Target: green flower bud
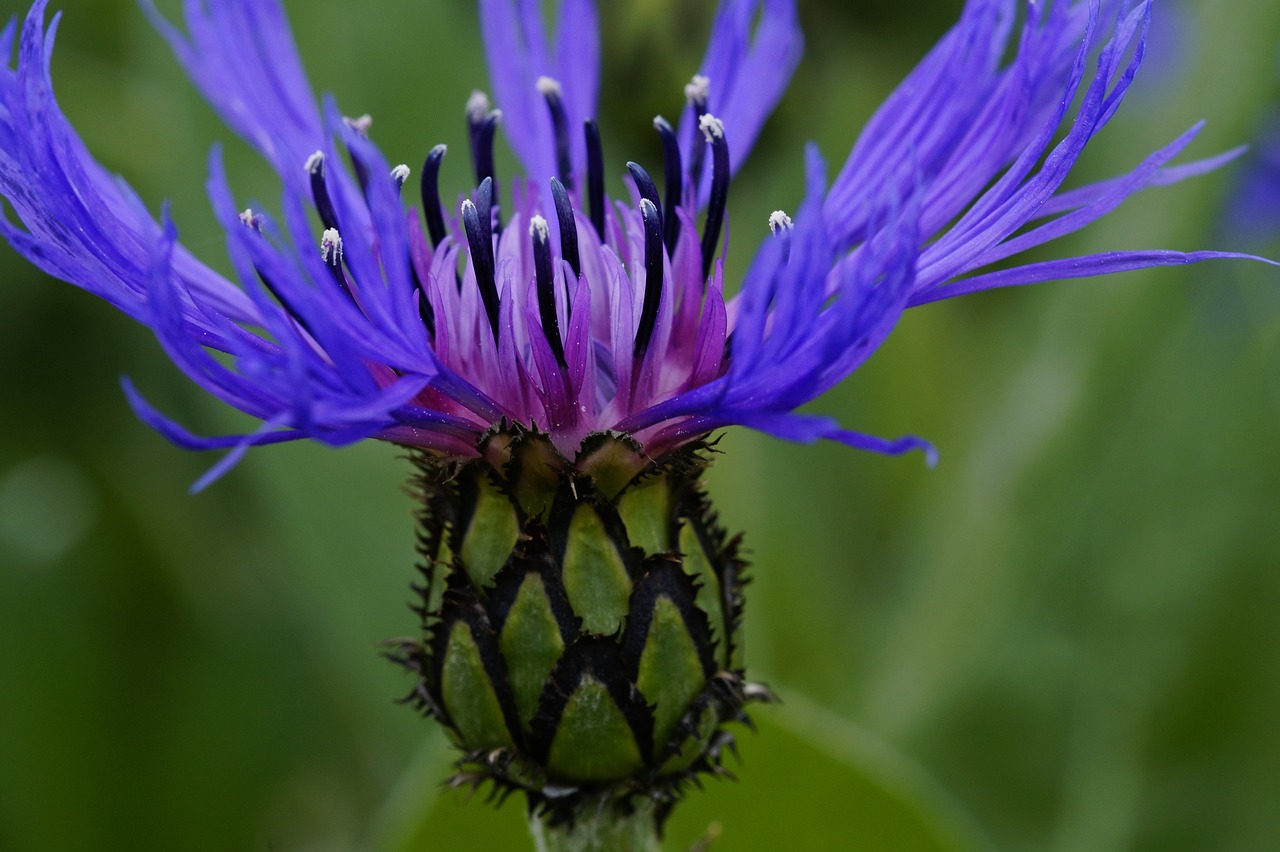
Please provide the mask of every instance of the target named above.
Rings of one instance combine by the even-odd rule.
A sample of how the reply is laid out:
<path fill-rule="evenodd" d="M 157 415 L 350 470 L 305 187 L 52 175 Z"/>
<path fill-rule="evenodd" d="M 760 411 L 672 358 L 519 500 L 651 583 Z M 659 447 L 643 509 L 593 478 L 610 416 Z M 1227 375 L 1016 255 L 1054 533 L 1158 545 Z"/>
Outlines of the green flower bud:
<path fill-rule="evenodd" d="M 712 448 L 701 442 L 663 459 L 649 460 L 634 440 L 604 433 L 589 436 L 572 462 L 559 453 L 544 434 L 508 426 L 488 435 L 474 461 L 417 455 L 424 584 L 419 587 L 422 640 L 402 640 L 391 657 L 421 678 L 410 698 L 440 722 L 463 754 L 455 784 L 493 782 L 502 792 L 523 791 L 534 809 L 561 823 L 604 803 L 626 810 L 640 806 L 660 821 L 698 772 L 725 774 L 720 759 L 733 742 L 725 723 L 746 721 L 742 706 L 769 693 L 744 681 L 741 667 L 742 563 L 737 542 L 722 531 L 699 480 Z"/>

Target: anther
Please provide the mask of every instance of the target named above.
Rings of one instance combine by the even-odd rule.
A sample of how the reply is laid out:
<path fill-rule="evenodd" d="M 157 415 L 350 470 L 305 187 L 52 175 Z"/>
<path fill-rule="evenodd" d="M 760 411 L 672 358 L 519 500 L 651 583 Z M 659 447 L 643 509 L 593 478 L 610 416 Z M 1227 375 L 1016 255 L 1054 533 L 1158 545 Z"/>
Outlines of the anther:
<path fill-rule="evenodd" d="M 543 332 L 559 364 L 565 368 L 566 363 L 554 292 L 554 276 L 547 221 L 541 216 L 536 215 L 531 218 L 529 232 L 532 239 L 539 313 Z"/>
<path fill-rule="evenodd" d="M 314 205 L 325 229 L 330 230 L 337 228 L 337 218 L 327 188 L 325 178 L 325 155 L 321 151 L 317 151 L 307 159 L 305 166 L 310 176 L 310 186 Z"/>
<path fill-rule="evenodd" d="M 335 282 L 344 294 L 354 302 L 355 298 L 342 269 L 343 249 L 343 241 L 337 228 L 328 228 L 323 232 L 321 242 L 321 255 Z"/>
<path fill-rule="evenodd" d="M 437 247 L 446 235 L 438 188 L 438 177 L 443 158 L 447 152 L 447 145 L 436 145 L 429 153 L 424 163 L 420 184 L 423 213 L 426 220 L 428 233 L 433 247 Z"/>
<path fill-rule="evenodd" d="M 684 89 L 685 98 L 691 106 L 705 111 L 709 98 L 710 78 L 704 75 L 694 75 Z"/>
<path fill-rule="evenodd" d="M 367 113 L 356 118 L 344 117 L 343 121 L 346 126 L 350 128 L 362 137 L 368 138 L 373 121 L 372 117 Z"/>
<path fill-rule="evenodd" d="M 635 359 L 641 359 L 645 354 L 655 327 L 659 307 L 664 275 L 662 231 L 659 210 L 650 200 L 641 198 L 640 207 L 644 227 L 645 263 L 646 280 L 641 315 L 636 334 L 634 353 Z"/>
<path fill-rule="evenodd" d="M 481 217 L 476 205 L 468 199 L 463 201 L 461 211 L 474 271 L 494 339 L 496 345 L 498 339 L 499 319 L 499 302 L 494 275 L 494 262 L 492 250 L 492 243 L 487 236 L 489 229 L 481 227 Z"/>
<path fill-rule="evenodd" d="M 560 83 L 551 77 L 543 76 L 536 81 L 536 87 L 546 101 L 552 122 L 556 147 L 557 175 L 568 188 L 573 188 L 572 165 L 570 151 L 568 121 Z"/>
<path fill-rule="evenodd" d="M 575 217 L 568 191 L 560 180 L 551 178 L 551 189 L 560 232 L 562 257 L 567 261 L 576 276 L 581 276 L 581 266 Z"/>
<path fill-rule="evenodd" d="M 242 225 L 250 228 L 259 233 L 262 233 L 263 222 L 263 218 L 260 214 L 256 214 L 251 208 L 247 208 L 239 214 L 239 219 Z"/>
<path fill-rule="evenodd" d="M 683 175 L 681 157 L 678 140 L 675 131 L 667 121 L 659 116 L 654 119 L 653 124 L 659 135 L 663 146 L 664 168 L 665 200 L 663 208 L 664 234 L 664 242 L 669 253 L 674 253 L 679 237 L 679 224 L 675 211 L 681 200 Z"/>
<path fill-rule="evenodd" d="M 485 93 L 475 89 L 467 100 L 465 111 L 470 134 L 473 138 L 475 133 L 488 116 L 491 108 L 490 101 Z"/>
<path fill-rule="evenodd" d="M 700 119 L 699 126 L 712 149 L 713 167 L 710 197 L 701 245 L 703 264 L 703 275 L 704 281 L 709 275 L 724 219 L 730 175 L 729 152 L 723 122 L 708 113 Z"/>
<path fill-rule="evenodd" d="M 401 189 L 411 174 L 411 170 L 407 164 L 400 164 L 393 168 L 390 173 L 392 179 L 396 186 L 397 190 Z"/>
<path fill-rule="evenodd" d="M 587 119 L 584 125 L 584 133 L 587 158 L 587 189 L 589 218 L 599 238 L 604 241 L 605 219 L 604 170 L 602 146 L 598 127 L 593 120 Z"/>
<path fill-rule="evenodd" d="M 342 261 L 343 245 L 341 236 L 336 228 L 328 228 L 323 233 L 321 241 L 321 256 L 326 263 L 335 268 L 339 267 Z"/>
<path fill-rule="evenodd" d="M 782 248 L 783 252 L 784 264 L 789 261 L 791 246 L 790 237 L 794 226 L 792 218 L 782 210 L 775 210 L 768 219 L 768 224 L 771 232 L 775 238 L 780 238 L 785 241 Z"/>
<path fill-rule="evenodd" d="M 684 92 L 687 102 L 693 111 L 696 124 L 694 132 L 694 143 L 692 147 L 692 159 L 690 165 L 690 177 L 693 188 L 696 194 L 700 183 L 704 160 L 704 148 L 697 140 L 697 133 L 701 126 L 702 119 L 707 113 L 710 89 L 710 79 L 703 75 L 695 75 L 685 87 Z"/>

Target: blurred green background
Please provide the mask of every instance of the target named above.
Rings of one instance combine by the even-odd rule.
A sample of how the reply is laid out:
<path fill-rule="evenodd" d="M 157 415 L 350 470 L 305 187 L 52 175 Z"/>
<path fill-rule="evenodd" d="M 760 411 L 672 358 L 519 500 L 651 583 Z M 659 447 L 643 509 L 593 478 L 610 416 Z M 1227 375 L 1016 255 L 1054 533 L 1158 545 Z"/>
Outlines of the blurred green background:
<path fill-rule="evenodd" d="M 938 468 L 827 446 L 792 446 L 744 431 L 731 432 L 710 480 L 727 524 L 747 531 L 754 564 L 748 643 L 751 674 L 772 684 L 786 703 L 757 711 L 761 734 L 744 733 L 740 784 L 714 783 L 673 821 L 671 849 L 685 848 L 715 820 L 716 849 L 1273 850 L 1280 838 L 1280 274 L 1259 265 L 1223 263 L 989 294 L 912 311 L 868 366 L 813 408 L 878 434 L 922 433 L 941 450 Z M 392 703 L 411 683 L 379 656 L 379 641 L 415 630 L 406 604 L 413 560 L 412 504 L 400 489 L 407 468 L 393 446 L 260 449 L 202 495 L 186 489 L 216 458 L 179 451 L 133 419 L 118 385 L 126 373 L 163 409 L 204 434 L 246 427 L 180 377 L 148 332 L 72 287 L 44 280 L 5 247 L 0 252 L 0 850 L 398 850 L 523 848 L 520 804 L 498 811 L 438 791 L 450 757 L 434 727 Z M 239 194 L 275 208 L 272 177 L 202 104 L 130 0 L 66 0 L 54 74 L 63 107 L 100 160 L 125 176 L 154 209 L 170 198 L 187 246 L 223 269 L 222 239 L 202 198 L 207 148 L 222 139 Z M 372 113 L 375 136 L 391 159 L 416 164 L 437 141 L 463 151 L 462 103 L 486 78 L 473 6 L 464 0 L 286 0 L 313 81 L 353 114 Z M 801 144 L 815 138 L 836 168 L 868 114 L 959 13 L 960 0 L 800 0 L 807 58 L 731 194 L 736 270 L 743 270 L 769 211 L 798 204 Z M 1192 153 L 1206 156 L 1250 139 L 1276 102 L 1280 7 L 1270 0 L 1160 3 L 1149 64 L 1119 116 L 1091 148 L 1073 182 L 1115 174 L 1202 117 L 1210 123 Z M 648 118 L 678 110 L 680 86 L 697 67 L 713 4 L 642 0 L 604 4 L 605 64 L 601 114 L 608 160 L 659 162 Z M 1240 168 L 1150 192 L 1050 252 L 1055 256 L 1124 247 L 1256 248 L 1216 225 Z M 464 185 L 462 158 L 446 168 L 447 194 Z"/>

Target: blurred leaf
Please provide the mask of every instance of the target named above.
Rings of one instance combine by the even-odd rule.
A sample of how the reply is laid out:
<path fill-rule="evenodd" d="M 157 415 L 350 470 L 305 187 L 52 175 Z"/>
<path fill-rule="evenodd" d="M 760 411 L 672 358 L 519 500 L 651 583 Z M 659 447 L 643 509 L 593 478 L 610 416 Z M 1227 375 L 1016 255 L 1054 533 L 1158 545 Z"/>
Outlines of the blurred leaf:
<path fill-rule="evenodd" d="M 974 852 L 991 848 L 974 825 L 924 772 L 857 727 L 789 693 L 786 705 L 755 709 L 756 732 L 738 730 L 740 765 L 729 767 L 742 781 L 705 779 L 703 790 L 692 789 L 667 823 L 665 848 L 674 852 L 709 840 L 714 852 L 744 852 L 801 848 L 831 848 L 907 852 Z M 495 812 L 480 795 L 447 791 L 428 803 L 424 798 L 416 825 L 408 808 L 399 811 L 400 826 L 384 834 L 376 848 L 385 852 L 423 852 L 434 849 L 521 849 L 529 846 L 522 799 L 514 797 Z M 408 790 L 424 783 L 418 773 L 432 769 L 441 778 L 444 766 L 419 760 L 399 789 Z"/>
<path fill-rule="evenodd" d="M 719 835 L 710 848 L 718 852 L 747 852 L 790 849 L 893 850 L 897 852 L 968 852 L 990 848 L 970 821 L 923 771 L 859 728 L 782 689 L 786 702 L 778 707 L 757 708 L 752 714 L 759 731 L 738 734 L 741 765 L 734 771 L 742 783 L 708 781 L 704 792 L 694 791 L 674 813 L 667 828 L 667 849 L 686 850 L 701 838 Z"/>

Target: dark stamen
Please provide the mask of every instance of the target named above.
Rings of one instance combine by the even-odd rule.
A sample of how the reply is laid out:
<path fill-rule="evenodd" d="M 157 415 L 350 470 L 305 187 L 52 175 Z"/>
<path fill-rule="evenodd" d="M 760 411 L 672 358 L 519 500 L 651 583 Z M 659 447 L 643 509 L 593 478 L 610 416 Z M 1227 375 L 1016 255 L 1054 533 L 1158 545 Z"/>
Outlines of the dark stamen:
<path fill-rule="evenodd" d="M 497 128 L 501 120 L 501 112 L 496 110 L 489 113 L 474 133 L 472 155 L 476 183 L 481 184 L 487 179 L 491 180 L 492 185 L 491 206 L 495 208 L 500 206 L 494 161 L 494 142 Z"/>
<path fill-rule="evenodd" d="M 325 155 L 318 151 L 306 161 L 306 167 L 310 177 L 310 185 L 314 205 L 325 229 L 337 229 L 338 225 L 336 215 L 327 188 L 325 178 Z"/>
<path fill-rule="evenodd" d="M 598 127 L 593 120 L 587 119 L 584 126 L 584 132 L 587 155 L 587 189 L 589 218 L 599 238 L 603 241 L 605 237 L 604 165 L 601 141 Z"/>
<path fill-rule="evenodd" d="M 475 90 L 466 103 L 465 112 L 468 128 L 468 140 L 472 155 L 473 166 L 475 162 L 476 135 L 490 114 L 490 101 L 483 91 Z"/>
<path fill-rule="evenodd" d="M 567 261 L 576 276 L 581 276 L 581 266 L 575 217 L 569 193 L 563 183 L 555 178 L 551 178 L 551 188 L 559 226 L 562 258 Z"/>
<path fill-rule="evenodd" d="M 703 118 L 707 113 L 710 80 L 705 76 L 697 75 L 685 87 L 685 95 L 693 114 L 693 134 L 692 157 L 689 174 L 696 200 L 703 169 L 705 149 L 698 139 Z"/>
<path fill-rule="evenodd" d="M 549 77 L 540 77 L 537 82 L 537 87 L 545 98 L 551 117 L 555 139 L 558 176 L 567 187 L 573 188 L 572 162 L 570 154 L 568 119 L 559 82 Z"/>
<path fill-rule="evenodd" d="M 300 314 L 283 290 L 277 287 L 271 277 L 264 272 L 260 264 L 255 259 L 252 263 L 254 271 L 265 288 L 277 301 L 287 314 L 314 338 L 314 332 Z M 240 222 L 246 227 L 261 235 L 263 231 L 263 217 L 254 213 L 250 208 L 240 214 Z"/>
<path fill-rule="evenodd" d="M 661 202 L 656 185 L 647 172 L 640 166 L 633 162 L 628 162 L 626 166 L 634 181 L 641 198 L 649 200 L 658 211 L 660 227 L 662 223 L 661 214 Z"/>
<path fill-rule="evenodd" d="M 723 224 L 730 176 L 729 152 L 722 122 L 709 114 L 701 119 L 701 129 L 712 148 L 713 167 L 710 197 L 701 245 L 704 282 L 709 275 Z"/>
<path fill-rule="evenodd" d="M 634 354 L 636 359 L 643 359 L 653 333 L 657 318 L 663 282 L 664 264 L 661 219 L 657 207 L 648 198 L 642 198 L 640 205 L 645 234 L 645 260 L 646 280 L 640 320 L 636 334 Z"/>
<path fill-rule="evenodd" d="M 356 155 L 352 146 L 347 147 L 348 156 L 358 183 L 363 193 L 367 196 L 369 181 L 367 169 Z M 369 129 L 372 123 L 372 119 L 368 114 L 357 118 L 343 118 L 345 125 L 358 135 L 367 138 Z"/>
<path fill-rule="evenodd" d="M 499 326 L 499 301 L 494 274 L 494 263 L 491 241 L 488 236 L 489 229 L 482 226 L 482 217 L 475 204 L 469 199 L 463 201 L 462 208 L 463 223 L 469 246 L 473 269 L 496 344 L 498 340 Z"/>
<path fill-rule="evenodd" d="M 413 286 L 418 294 L 418 307 L 420 317 L 427 331 L 429 339 L 434 340 L 435 334 L 435 318 L 434 309 L 430 301 L 426 288 L 422 283 L 411 258 L 408 262 Z"/>
<path fill-rule="evenodd" d="M 254 270 L 261 282 L 267 290 L 277 301 L 293 321 L 297 322 L 299 326 L 314 338 L 315 334 L 312 328 L 302 317 L 281 289 L 276 286 L 270 277 L 263 272 L 260 266 L 255 263 Z"/>
<path fill-rule="evenodd" d="M 681 202 L 683 173 L 681 157 L 678 140 L 675 131 L 667 121 L 661 117 L 655 117 L 654 126 L 660 136 L 663 148 L 664 162 L 665 203 L 663 208 L 664 240 L 668 253 L 674 253 L 680 234 L 679 224 L 675 212 L 677 205 Z"/>
<path fill-rule="evenodd" d="M 439 194 L 438 181 L 440 168 L 448 147 L 444 145 L 437 145 L 429 153 L 424 163 L 420 185 L 423 210 L 433 248 L 438 247 L 446 234 Z"/>
<path fill-rule="evenodd" d="M 549 230 L 546 220 L 540 216 L 533 216 L 530 225 L 530 234 L 532 239 L 538 303 L 541 324 L 545 336 L 562 368 L 566 366 L 566 362 L 559 323 L 554 291 L 554 277 L 551 251 L 549 243 Z"/>
<path fill-rule="evenodd" d="M 496 187 L 493 179 L 486 177 L 479 185 L 475 194 L 475 200 L 479 221 L 485 241 L 485 245 L 488 249 L 491 266 L 493 262 L 492 239 L 494 233 L 493 224 L 493 209 Z"/>

